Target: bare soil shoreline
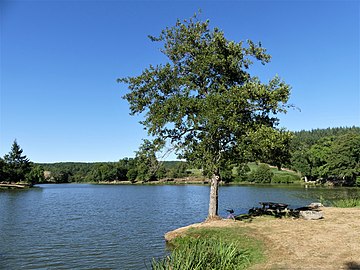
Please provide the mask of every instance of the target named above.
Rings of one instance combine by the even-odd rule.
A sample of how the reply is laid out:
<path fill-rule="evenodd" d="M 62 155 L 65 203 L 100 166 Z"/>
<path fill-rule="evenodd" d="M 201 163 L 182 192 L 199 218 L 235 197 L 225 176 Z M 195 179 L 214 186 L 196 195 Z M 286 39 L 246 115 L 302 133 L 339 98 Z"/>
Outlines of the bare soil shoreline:
<path fill-rule="evenodd" d="M 254 233 L 254 237 L 260 239 L 265 243 L 266 249 L 266 263 L 253 266 L 252 269 L 360 269 L 360 208 L 337 208 L 327 207 L 323 209 L 324 215 L 324 219 L 318 220 L 309 220 L 285 218 L 286 219 L 274 219 L 266 217 L 261 217 L 255 218 L 250 222 L 226 220 L 220 220 L 195 224 L 169 232 L 165 235 L 165 239 L 169 241 L 174 238 L 182 235 L 187 229 L 197 227 L 216 227 L 220 228 L 233 227 L 250 227 Z"/>

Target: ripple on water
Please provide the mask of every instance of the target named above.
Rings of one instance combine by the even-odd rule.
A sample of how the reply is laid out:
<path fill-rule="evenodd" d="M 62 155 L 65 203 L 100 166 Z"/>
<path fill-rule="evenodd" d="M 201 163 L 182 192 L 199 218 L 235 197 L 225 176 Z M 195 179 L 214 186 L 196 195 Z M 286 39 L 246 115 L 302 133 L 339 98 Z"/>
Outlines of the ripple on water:
<path fill-rule="evenodd" d="M 0 193 L 0 269 L 8 270 L 27 269 L 143 269 L 150 268 L 151 257 L 162 257 L 166 253 L 163 235 L 168 231 L 193 223 L 203 221 L 207 214 L 209 191 L 209 186 L 110 186 L 66 184 L 68 185 L 42 185 L 42 188 L 18 192 L 5 191 Z M 219 206 L 220 215 L 226 216 L 225 208 L 232 208 L 239 212 L 258 205 L 258 201 L 278 201 L 291 204 L 302 204 L 317 200 L 320 194 L 326 198 L 326 191 L 307 191 L 303 189 L 258 187 L 220 187 Z M 352 194 L 356 191 L 342 192 L 338 194 Z"/>

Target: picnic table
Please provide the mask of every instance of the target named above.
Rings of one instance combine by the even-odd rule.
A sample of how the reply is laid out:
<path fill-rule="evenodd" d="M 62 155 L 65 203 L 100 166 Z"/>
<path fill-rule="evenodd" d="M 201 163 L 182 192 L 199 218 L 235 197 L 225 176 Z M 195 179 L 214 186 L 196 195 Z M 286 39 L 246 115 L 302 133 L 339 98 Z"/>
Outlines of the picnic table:
<path fill-rule="evenodd" d="M 267 202 L 259 202 L 260 205 L 262 205 L 262 211 L 267 212 L 278 214 L 286 212 L 285 213 L 285 214 L 289 211 L 287 207 L 288 207 L 288 204 L 281 203 Z"/>

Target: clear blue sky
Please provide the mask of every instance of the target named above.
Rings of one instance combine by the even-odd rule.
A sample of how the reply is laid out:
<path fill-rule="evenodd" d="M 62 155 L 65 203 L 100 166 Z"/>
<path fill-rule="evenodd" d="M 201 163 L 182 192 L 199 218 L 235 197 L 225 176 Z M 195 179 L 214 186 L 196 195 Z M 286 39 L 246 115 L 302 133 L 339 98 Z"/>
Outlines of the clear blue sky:
<path fill-rule="evenodd" d="M 211 27 L 218 27 L 224 31 L 227 38 L 236 41 L 247 40 L 260 41 L 272 56 L 272 62 L 264 67 L 256 66 L 253 74 L 266 81 L 277 74 L 292 86 L 291 102 L 301 109 L 291 111 L 281 118 L 280 126 L 293 131 L 307 129 L 360 125 L 359 66 L 360 59 L 359 50 L 360 1 L 144 1 L 5 1 L 1 1 L 1 94 L 0 157 L 9 151 L 15 137 L 26 155 L 35 162 L 78 161 L 115 161 L 121 158 L 133 156 L 146 133 L 138 122 L 141 118 L 129 116 L 128 103 L 120 98 L 127 91 L 126 86 L 115 83 L 118 77 L 136 75 L 149 65 L 163 62 L 164 58 L 159 51 L 159 44 L 150 42 L 146 35 L 157 35 L 164 27 L 174 25 L 177 18 L 184 19 L 191 17 L 197 10 L 202 9 L 201 19 L 210 19 Z"/>

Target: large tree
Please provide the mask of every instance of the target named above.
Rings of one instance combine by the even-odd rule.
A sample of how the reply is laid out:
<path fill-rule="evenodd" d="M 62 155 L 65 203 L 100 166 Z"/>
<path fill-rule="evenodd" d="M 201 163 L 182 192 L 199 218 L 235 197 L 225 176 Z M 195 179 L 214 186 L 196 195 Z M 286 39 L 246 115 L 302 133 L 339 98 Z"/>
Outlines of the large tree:
<path fill-rule="evenodd" d="M 129 102 L 132 115 L 143 114 L 144 118 L 143 124 L 152 138 L 154 144 L 162 146 L 166 143 L 171 143 L 179 157 L 197 165 L 212 175 L 208 218 L 215 218 L 218 214 L 218 187 L 220 179 L 220 171 L 230 164 L 241 163 L 251 158 L 250 147 L 259 131 L 263 134 L 264 128 L 273 128 L 278 124 L 277 113 L 286 111 L 290 87 L 276 76 L 267 83 L 262 83 L 259 78 L 250 75 L 249 69 L 255 59 L 264 64 L 270 61 L 270 56 L 262 46 L 249 40 L 245 43 L 226 40 L 223 32 L 217 28 L 209 29 L 209 21 L 202 22 L 195 16 L 189 20 L 182 21 L 178 20 L 175 26 L 164 29 L 158 37 L 149 36 L 152 41 L 162 43 L 161 51 L 168 59 L 167 63 L 148 67 L 139 76 L 122 78 L 117 81 L 128 84 L 129 92 L 123 97 Z"/>

